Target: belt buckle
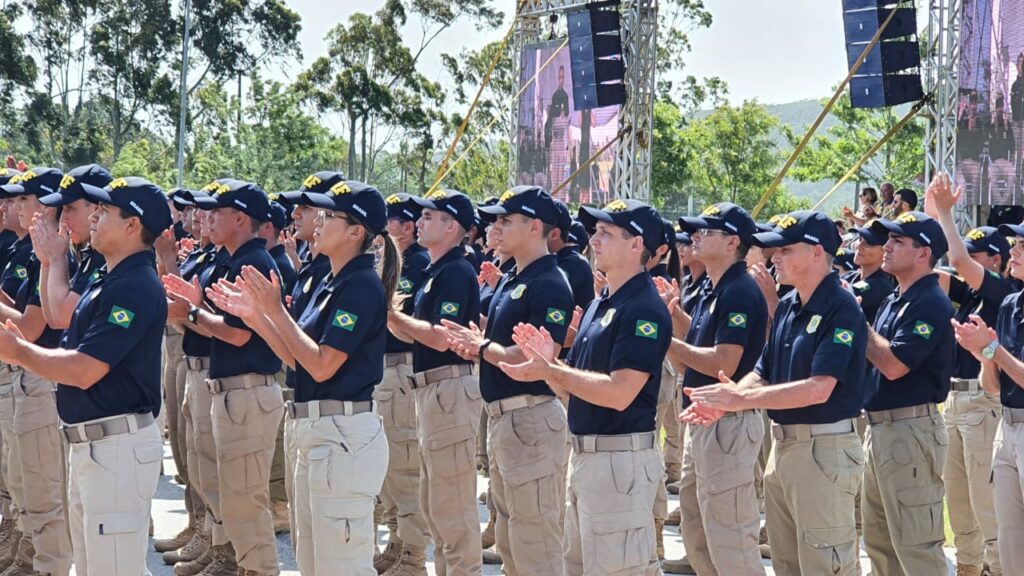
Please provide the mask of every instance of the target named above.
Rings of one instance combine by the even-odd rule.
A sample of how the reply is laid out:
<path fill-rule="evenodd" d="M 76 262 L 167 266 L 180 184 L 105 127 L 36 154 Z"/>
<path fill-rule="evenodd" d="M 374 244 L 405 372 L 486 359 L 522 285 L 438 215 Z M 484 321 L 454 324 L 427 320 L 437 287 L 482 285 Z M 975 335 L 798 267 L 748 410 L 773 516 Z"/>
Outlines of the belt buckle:
<path fill-rule="evenodd" d="M 138 421 L 136 415 L 128 415 L 124 417 L 127 419 L 128 433 L 133 434 L 137 433 L 138 429 Z"/>
<path fill-rule="evenodd" d="M 597 438 L 594 436 L 583 436 L 581 439 L 582 452 L 597 452 Z"/>
<path fill-rule="evenodd" d="M 307 408 L 308 412 L 308 417 L 311 419 L 319 419 L 321 416 L 320 405 L 319 401 L 314 400 L 306 403 Z"/>

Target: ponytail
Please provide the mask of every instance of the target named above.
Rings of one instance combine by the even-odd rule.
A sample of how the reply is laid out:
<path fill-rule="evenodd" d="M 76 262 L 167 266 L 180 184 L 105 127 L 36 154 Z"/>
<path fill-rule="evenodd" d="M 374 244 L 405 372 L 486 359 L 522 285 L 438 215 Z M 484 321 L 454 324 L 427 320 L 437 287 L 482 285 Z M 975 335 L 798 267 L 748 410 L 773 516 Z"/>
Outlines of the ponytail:
<path fill-rule="evenodd" d="M 669 242 L 669 247 L 667 267 L 667 271 L 670 276 L 678 282 L 681 278 L 681 267 L 679 259 L 678 250 L 676 244 L 673 242 Z"/>
<path fill-rule="evenodd" d="M 393 300 L 400 278 L 402 263 L 402 257 L 398 250 L 397 246 L 388 233 L 381 234 L 384 244 L 384 251 L 379 272 L 385 289 L 386 299 L 389 311 L 393 310 Z"/>

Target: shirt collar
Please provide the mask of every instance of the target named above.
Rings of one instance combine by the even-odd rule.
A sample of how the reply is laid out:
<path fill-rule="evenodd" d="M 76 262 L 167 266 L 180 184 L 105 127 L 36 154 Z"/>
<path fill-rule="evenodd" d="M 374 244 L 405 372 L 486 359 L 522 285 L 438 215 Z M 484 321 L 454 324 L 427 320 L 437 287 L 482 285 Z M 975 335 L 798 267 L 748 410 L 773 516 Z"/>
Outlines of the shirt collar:
<path fill-rule="evenodd" d="M 905 293 L 899 293 L 899 288 L 897 284 L 896 290 L 898 295 L 896 299 L 898 302 L 912 297 L 916 294 L 934 286 L 938 286 L 938 275 L 934 273 L 931 273 L 919 279 L 907 289 Z"/>
<path fill-rule="evenodd" d="M 286 250 L 284 244 L 278 244 L 268 250 L 271 255 L 276 257 L 277 256 L 285 254 Z"/>
<path fill-rule="evenodd" d="M 801 306 L 801 310 L 823 313 L 827 311 L 832 295 L 843 289 L 837 272 L 833 270 L 818 285 L 806 304 L 800 303 L 800 296 L 798 291 L 794 289 L 792 292 L 797 303 Z"/>
<path fill-rule="evenodd" d="M 240 246 L 232 256 L 233 257 L 238 257 L 247 253 L 260 250 L 266 250 L 266 240 L 261 238 L 256 237 L 251 239 Z"/>
<path fill-rule="evenodd" d="M 610 296 L 603 296 L 601 299 L 614 306 L 619 306 L 643 289 L 649 286 L 653 287 L 653 281 L 650 275 L 647 271 L 641 271 L 634 276 L 619 288 L 620 289 Z"/>
<path fill-rule="evenodd" d="M 734 280 L 742 274 L 747 274 L 746 262 L 741 260 L 736 262 L 727 269 L 714 287 L 712 291 L 715 294 L 720 294 L 722 290 Z"/>
<path fill-rule="evenodd" d="M 123 275 L 129 274 L 135 269 L 143 266 L 155 269 L 156 265 L 154 252 L 150 250 L 141 250 L 125 258 L 112 270 L 108 271 L 104 278 L 108 280 L 111 280 Z"/>
<path fill-rule="evenodd" d="M 425 269 L 429 272 L 435 271 L 448 263 L 456 260 L 464 256 L 465 250 L 461 244 L 451 249 L 435 262 L 433 262 Z"/>
<path fill-rule="evenodd" d="M 415 242 L 408 247 L 404 250 L 402 255 L 404 260 L 405 259 L 412 255 L 417 253 L 427 251 L 424 247 Z"/>
<path fill-rule="evenodd" d="M 546 254 L 530 263 L 526 268 L 517 271 L 514 277 L 517 281 L 526 282 L 544 272 L 553 269 L 557 267 L 556 255 L 550 254 Z"/>
<path fill-rule="evenodd" d="M 373 268 L 375 264 L 375 258 L 373 254 L 360 254 L 351 260 L 334 276 L 329 279 L 326 289 L 328 292 L 332 292 L 346 279 L 358 271 Z"/>

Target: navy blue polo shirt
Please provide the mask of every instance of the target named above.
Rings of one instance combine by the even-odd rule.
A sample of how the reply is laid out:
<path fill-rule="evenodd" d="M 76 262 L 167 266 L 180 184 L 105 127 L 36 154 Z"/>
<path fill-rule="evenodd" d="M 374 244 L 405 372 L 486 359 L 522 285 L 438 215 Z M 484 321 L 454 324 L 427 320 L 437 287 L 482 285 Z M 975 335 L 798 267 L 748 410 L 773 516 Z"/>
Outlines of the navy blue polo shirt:
<path fill-rule="evenodd" d="M 6 230 L 0 230 L 0 271 L 5 267 L 10 256 L 10 249 L 12 246 L 18 239 L 17 235 L 13 231 L 4 229 Z"/>
<path fill-rule="evenodd" d="M 209 378 L 214 379 L 249 374 L 259 374 L 270 375 L 275 374 L 281 369 L 281 361 L 261 337 L 253 332 L 245 345 L 238 347 L 213 337 L 210 352 L 210 367 Z M 229 258 L 225 278 L 231 282 L 235 281 L 244 266 L 251 266 L 268 278 L 271 270 L 277 270 L 274 262 L 266 248 L 266 241 L 259 238 L 253 238 L 239 247 Z M 241 319 L 222 311 L 218 311 L 222 316 L 226 325 L 236 328 L 250 330 Z"/>
<path fill-rule="evenodd" d="M 185 229 L 183 221 L 177 221 L 173 226 L 174 235 L 177 242 L 183 239 L 191 236 Z"/>
<path fill-rule="evenodd" d="M 304 260 L 301 268 L 297 275 L 291 294 L 292 298 L 289 310 L 291 316 L 296 321 L 301 317 L 313 295 L 315 290 L 326 276 L 330 274 L 331 269 L 329 257 L 324 254 L 318 254 L 316 257 Z"/>
<path fill-rule="evenodd" d="M 694 308 L 698 302 L 701 295 L 710 289 L 710 282 L 705 271 L 700 276 L 695 278 L 689 273 L 684 276 L 680 284 L 680 301 L 682 309 L 688 314 L 692 315 Z"/>
<path fill-rule="evenodd" d="M 290 294 L 297 278 L 297 273 L 291 260 L 288 256 L 284 244 L 279 244 L 268 250 L 279 272 L 279 276 L 282 286 L 282 290 L 284 294 Z"/>
<path fill-rule="evenodd" d="M 588 260 L 570 246 L 560 249 L 556 255 L 559 268 L 564 272 L 572 291 L 574 305 L 585 310 L 594 298 L 594 281 L 592 268 Z"/>
<path fill-rule="evenodd" d="M 818 376 L 832 376 L 838 381 L 826 403 L 800 408 L 768 411 L 770 418 L 779 424 L 824 424 L 859 416 L 864 401 L 865 359 L 867 340 L 867 325 L 862 311 L 854 296 L 842 287 L 838 274 L 832 271 L 818 286 L 806 304 L 802 303 L 798 292 L 794 290 L 780 301 L 769 338 L 754 371 L 771 385 L 782 384 Z"/>
<path fill-rule="evenodd" d="M 417 243 L 413 243 L 402 253 L 402 269 L 396 293 L 404 298 L 400 310 L 407 315 L 413 315 L 415 304 L 415 294 L 423 283 L 426 276 L 425 271 L 430 264 L 430 255 L 426 249 Z M 392 335 L 389 330 L 387 335 L 386 348 L 386 353 L 398 353 L 411 352 L 414 344 L 401 341 Z"/>
<path fill-rule="evenodd" d="M 102 274 L 106 262 L 104 256 L 90 247 L 89 245 L 80 250 L 78 255 L 77 264 L 69 281 L 69 285 L 70 291 L 80 295 L 83 294 L 90 284 Z"/>
<path fill-rule="evenodd" d="M 41 307 L 40 283 L 41 277 L 41 263 L 33 253 L 26 267 L 27 277 L 19 287 L 13 300 L 14 308 L 23 314 L 29 306 Z M 61 338 L 61 330 L 55 330 L 44 324 L 44 330 L 33 343 L 46 348 L 57 348 Z"/>
<path fill-rule="evenodd" d="M 995 327 L 1001 344 L 1011 354 L 1019 360 L 1024 360 L 1024 291 L 1008 295 L 1001 305 Z M 1003 406 L 1014 408 L 1024 408 L 1024 389 L 1002 370 L 999 374 L 1000 392 L 1000 399 Z"/>
<path fill-rule="evenodd" d="M 227 265 L 230 255 L 227 250 L 210 244 L 206 247 L 189 255 L 198 254 L 194 260 L 194 264 L 179 269 L 183 279 L 189 281 L 198 276 L 200 284 L 204 291 L 204 301 L 209 302 L 205 294 L 205 289 L 211 285 L 218 277 L 223 277 L 227 270 Z M 198 357 L 209 357 L 212 343 L 212 338 L 197 333 L 186 326 L 182 340 L 182 349 L 185 356 Z"/>
<path fill-rule="evenodd" d="M 33 255 L 32 240 L 27 233 L 23 238 L 16 240 L 10 247 L 8 262 L 0 276 L 0 289 L 13 300 L 22 283 L 28 278 L 28 264 Z"/>
<path fill-rule="evenodd" d="M 988 326 L 995 326 L 998 318 L 999 309 L 1005 298 L 1013 292 L 1012 287 L 1007 280 L 995 272 L 986 270 L 979 290 L 975 290 L 957 276 L 950 276 L 949 298 L 956 307 L 954 318 L 961 323 L 969 321 L 970 314 L 978 314 Z M 958 345 L 954 347 L 953 378 L 970 379 L 977 378 L 980 372 L 980 362 L 969 352 Z"/>
<path fill-rule="evenodd" d="M 197 266 L 205 262 L 216 253 L 216 247 L 212 244 L 207 244 L 206 246 L 194 248 L 179 265 L 179 274 L 183 279 L 190 280 L 194 274 Z"/>
<path fill-rule="evenodd" d="M 953 316 L 953 308 L 948 296 L 939 285 L 937 274 L 929 274 L 916 282 L 903 294 L 893 293 L 880 309 L 873 328 L 890 343 L 890 347 L 895 357 L 910 369 L 909 373 L 895 381 L 888 380 L 872 365 L 866 410 L 872 411 L 893 409 L 927 403 L 942 403 L 948 394 L 952 372 L 955 343 L 953 330 L 950 321 Z"/>
<path fill-rule="evenodd" d="M 481 310 L 488 311 L 497 285 L 493 288 L 487 283 L 483 283 L 479 288 L 479 295 Z M 503 276 L 514 273 L 516 266 L 514 258 L 510 258 L 498 266 Z"/>
<path fill-rule="evenodd" d="M 768 310 L 763 294 L 753 277 L 747 273 L 745 261 L 735 262 L 722 276 L 717 285 L 703 292 L 693 307 L 691 325 L 685 339 L 686 343 L 699 347 L 708 348 L 721 344 L 733 344 L 743 347 L 743 352 L 734 377 L 738 379 L 754 369 L 764 347 L 768 322 Z M 689 367 L 684 373 L 683 387 L 697 387 L 718 383 L 717 368 L 713 374 L 705 374 Z M 691 402 L 687 396 L 683 395 L 683 407 L 689 406 Z"/>
<path fill-rule="evenodd" d="M 156 271 L 155 257 L 152 251 L 144 250 L 127 257 L 113 269 L 93 282 L 82 296 L 60 343 L 62 348 L 75 350 L 108 364 L 110 368 L 107 374 L 87 390 L 59 384 L 56 396 L 58 412 L 63 421 L 71 424 L 123 414 L 140 413 L 159 414 L 161 398 L 161 366 L 162 344 L 167 316 L 166 295 Z"/>
<path fill-rule="evenodd" d="M 382 380 L 387 329 L 387 299 L 383 285 L 375 270 L 375 260 L 373 254 L 362 254 L 347 263 L 336 276 L 326 278 L 317 288 L 311 302 L 297 322 L 303 331 L 322 346 L 328 346 L 347 354 L 347 360 L 332 377 L 323 382 L 316 382 L 300 363 L 295 372 L 295 401 L 302 402 L 317 400 L 371 401 L 374 387 Z"/>
<path fill-rule="evenodd" d="M 626 409 L 621 411 L 592 404 L 575 396 L 570 396 L 568 408 L 568 421 L 571 433 L 575 435 L 612 435 L 654 431 L 663 362 L 669 349 L 672 332 L 671 318 L 649 274 L 645 271 L 637 274 L 610 296 L 606 294 L 592 301 L 580 323 L 579 333 L 567 358 L 567 363 L 574 368 L 605 374 L 624 369 L 636 370 L 650 375 L 638 395 Z"/>
<path fill-rule="evenodd" d="M 485 337 L 504 347 L 516 345 L 512 339 L 513 328 L 520 323 L 546 328 L 556 342 L 564 342 L 572 316 L 573 296 L 570 286 L 557 264 L 557 256 L 549 254 L 537 259 L 515 275 L 505 275 L 497 287 L 489 308 Z M 555 395 L 543 381 L 520 382 L 510 378 L 498 367 L 483 359 L 480 363 L 480 390 L 485 403 L 519 395 Z"/>
<path fill-rule="evenodd" d="M 438 325 L 443 318 L 467 327 L 470 322 L 479 322 L 480 310 L 480 303 L 477 277 L 470 259 L 466 257 L 465 249 L 461 246 L 456 246 L 436 261 L 431 263 L 425 271 L 425 281 L 416 294 L 414 306 L 414 318 Z M 413 368 L 416 373 L 443 366 L 471 363 L 451 351 L 439 352 L 416 341 L 413 346 Z"/>
<path fill-rule="evenodd" d="M 850 285 L 856 296 L 861 298 L 861 306 L 868 323 L 873 323 L 882 304 L 885 300 L 896 289 L 896 283 L 892 276 L 879 268 L 867 278 L 863 278 L 860 270 L 850 272 L 843 277 Z"/>

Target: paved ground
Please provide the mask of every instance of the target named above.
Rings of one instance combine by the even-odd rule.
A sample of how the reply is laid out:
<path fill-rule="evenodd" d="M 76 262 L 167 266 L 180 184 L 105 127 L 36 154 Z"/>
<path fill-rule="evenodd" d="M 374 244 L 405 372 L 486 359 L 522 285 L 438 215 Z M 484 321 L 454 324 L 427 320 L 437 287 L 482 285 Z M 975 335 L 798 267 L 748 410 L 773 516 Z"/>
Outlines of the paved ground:
<path fill-rule="evenodd" d="M 169 449 L 165 449 L 165 475 L 161 478 L 153 506 L 156 537 L 170 537 L 181 529 L 188 521 L 182 504 L 183 488 L 173 482 L 174 464 L 170 457 Z M 298 576 L 299 574 L 291 548 L 289 538 L 286 534 L 278 537 L 278 547 L 283 576 Z M 684 552 L 678 529 L 674 528 L 666 528 L 665 542 L 668 556 L 674 558 L 680 557 Z M 173 576 L 172 568 L 164 565 L 159 555 L 151 550 L 149 557 L 149 567 L 154 576 Z M 501 575 L 500 566 L 484 566 L 483 575 Z M 480 505 L 482 527 L 486 521 L 486 508 Z M 670 496 L 670 509 L 677 507 L 678 497 Z M 769 576 L 774 575 L 769 561 L 765 561 L 766 571 Z M 865 568 L 865 574 L 869 573 L 867 569 L 868 563 L 866 556 L 862 553 L 862 564 Z M 486 479 L 479 478 L 480 491 L 486 489 Z M 947 548 L 947 556 L 953 563 L 952 550 Z M 435 575 L 432 564 L 427 569 L 431 576 Z M 949 572 L 950 576 L 954 575 L 954 569 L 951 563 Z M 385 533 L 381 532 L 381 540 L 385 538 Z"/>

